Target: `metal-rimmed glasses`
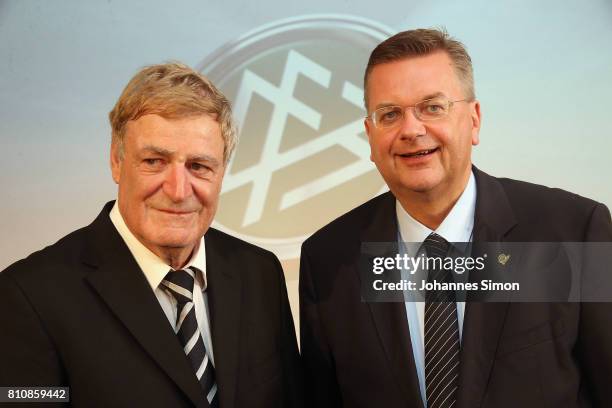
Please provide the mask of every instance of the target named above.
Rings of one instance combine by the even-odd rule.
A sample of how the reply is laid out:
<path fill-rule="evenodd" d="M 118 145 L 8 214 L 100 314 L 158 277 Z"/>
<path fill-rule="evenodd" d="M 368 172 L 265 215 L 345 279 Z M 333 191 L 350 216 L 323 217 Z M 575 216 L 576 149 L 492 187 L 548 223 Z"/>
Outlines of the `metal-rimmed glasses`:
<path fill-rule="evenodd" d="M 392 128 L 404 122 L 407 108 L 412 108 L 415 117 L 421 121 L 433 121 L 441 119 L 448 115 L 453 105 L 459 102 L 472 102 L 468 99 L 456 100 L 451 100 L 444 96 L 436 97 L 424 100 L 414 105 L 410 106 L 389 105 L 380 107 L 369 114 L 366 118 L 370 120 L 377 129 L 385 129 Z"/>

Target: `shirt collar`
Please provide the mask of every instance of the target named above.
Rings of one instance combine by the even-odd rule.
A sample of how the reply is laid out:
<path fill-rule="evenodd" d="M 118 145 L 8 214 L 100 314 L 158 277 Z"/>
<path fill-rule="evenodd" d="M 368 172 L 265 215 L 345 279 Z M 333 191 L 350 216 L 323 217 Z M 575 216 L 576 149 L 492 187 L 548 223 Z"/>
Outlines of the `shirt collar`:
<path fill-rule="evenodd" d="M 160 258 L 141 243 L 128 228 L 118 208 L 118 202 L 115 203 L 110 213 L 110 219 L 129 249 L 145 276 L 152 289 L 156 290 L 166 275 L 172 268 L 168 265 Z M 198 272 L 199 279 L 206 283 L 206 262 L 204 237 L 202 237 L 197 249 L 185 267 L 193 267 L 197 270 L 201 271 L 201 277 Z M 201 286 L 205 289 L 205 284 Z"/>
<path fill-rule="evenodd" d="M 467 185 L 463 192 L 449 213 L 437 229 L 433 231 L 416 220 L 404 210 L 400 203 L 396 199 L 396 214 L 401 238 L 403 242 L 422 243 L 430 233 L 435 232 L 451 243 L 470 242 L 474 223 L 474 218 L 476 202 L 476 184 L 473 172 L 471 172 Z"/>

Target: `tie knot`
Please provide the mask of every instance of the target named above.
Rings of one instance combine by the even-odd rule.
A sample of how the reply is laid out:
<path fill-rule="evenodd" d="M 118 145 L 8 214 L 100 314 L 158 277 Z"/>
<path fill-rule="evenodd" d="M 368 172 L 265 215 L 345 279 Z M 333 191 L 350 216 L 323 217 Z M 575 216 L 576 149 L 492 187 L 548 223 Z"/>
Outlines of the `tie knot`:
<path fill-rule="evenodd" d="M 446 256 L 449 250 L 450 246 L 449 242 L 439 235 L 433 232 L 424 240 L 423 245 L 429 257 L 442 257 Z"/>
<path fill-rule="evenodd" d="M 193 301 L 193 291 L 195 279 L 195 270 L 190 268 L 179 270 L 173 270 L 169 271 L 162 282 L 163 285 L 170 291 L 177 301 L 177 302 L 181 304 Z"/>

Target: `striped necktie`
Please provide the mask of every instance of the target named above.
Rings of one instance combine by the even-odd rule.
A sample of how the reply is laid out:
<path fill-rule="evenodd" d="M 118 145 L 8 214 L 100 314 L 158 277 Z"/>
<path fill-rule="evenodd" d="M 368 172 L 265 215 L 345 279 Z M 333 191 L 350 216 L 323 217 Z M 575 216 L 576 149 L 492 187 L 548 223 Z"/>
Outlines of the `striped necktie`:
<path fill-rule="evenodd" d="M 426 292 L 425 300 L 425 336 L 425 372 L 426 396 L 428 408 L 447 408 L 453 406 L 456 401 L 456 391 L 458 387 L 459 367 L 459 355 L 460 347 L 457 314 L 456 300 L 454 291 L 431 290 Z M 443 261 L 449 251 L 450 245 L 444 238 L 432 232 L 423 243 L 428 257 Z M 436 267 L 429 270 L 428 277 L 428 282 L 453 282 L 452 272 L 443 268 Z"/>
<path fill-rule="evenodd" d="M 176 333 L 193 368 L 210 406 L 214 408 L 219 406 L 217 387 L 215 376 L 215 371 L 206 349 L 198 326 L 193 299 L 193 291 L 195 280 L 195 268 L 187 268 L 182 270 L 170 271 L 165 277 L 162 283 L 169 291 L 175 299 L 177 303 L 177 312 Z"/>

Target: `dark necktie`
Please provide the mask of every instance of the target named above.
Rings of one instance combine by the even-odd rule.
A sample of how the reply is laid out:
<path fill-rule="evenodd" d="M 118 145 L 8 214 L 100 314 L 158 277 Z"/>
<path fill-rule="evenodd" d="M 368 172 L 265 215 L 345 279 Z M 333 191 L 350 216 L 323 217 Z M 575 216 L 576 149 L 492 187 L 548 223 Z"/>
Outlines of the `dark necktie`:
<path fill-rule="evenodd" d="M 195 279 L 195 273 L 194 269 L 187 268 L 183 270 L 170 271 L 166 276 L 162 283 L 170 292 L 177 302 L 177 313 L 176 332 L 182 346 L 195 372 L 201 386 L 211 407 L 219 407 L 218 394 L 214 368 L 205 347 L 198 325 L 195 310 L 193 299 L 193 291 Z"/>
<path fill-rule="evenodd" d="M 425 333 L 424 337 L 425 345 L 425 372 L 426 396 L 428 408 L 445 408 L 453 406 L 456 401 L 456 391 L 458 387 L 459 367 L 459 354 L 460 348 L 458 318 L 454 291 L 432 290 L 426 292 L 424 324 Z M 449 250 L 450 245 L 444 238 L 432 232 L 423 243 L 428 258 L 438 258 L 443 261 Z M 438 267 L 429 270 L 428 277 L 428 282 L 453 282 L 452 272 Z"/>

